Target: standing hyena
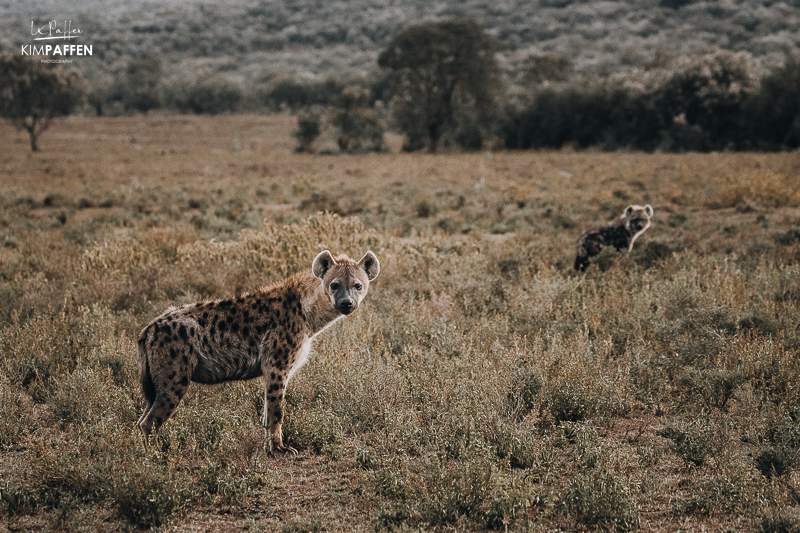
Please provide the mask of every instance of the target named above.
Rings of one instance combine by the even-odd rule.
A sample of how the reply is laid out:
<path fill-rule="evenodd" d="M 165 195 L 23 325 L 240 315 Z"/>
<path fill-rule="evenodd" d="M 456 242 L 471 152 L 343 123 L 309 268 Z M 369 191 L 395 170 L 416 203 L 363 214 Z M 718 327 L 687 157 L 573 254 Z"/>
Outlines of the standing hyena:
<path fill-rule="evenodd" d="M 358 263 L 343 254 L 334 259 L 329 251 L 324 251 L 313 260 L 311 272 L 300 272 L 280 282 L 236 298 L 187 305 L 169 309 L 143 329 L 138 339 L 138 356 L 141 382 L 147 406 L 138 423 L 147 450 L 150 437 L 172 414 L 185 394 L 191 381 L 209 384 L 263 377 L 265 392 L 263 425 L 268 434 L 270 452 L 298 452 L 283 444 L 281 431 L 285 390 L 291 377 L 305 363 L 314 337 L 337 320 L 354 312 L 367 293 L 369 283 L 379 275 L 380 266 L 377 257 L 369 250 Z"/>
<path fill-rule="evenodd" d="M 636 239 L 650 226 L 650 219 L 653 215 L 653 208 L 648 204 L 644 206 L 634 205 L 628 205 L 623 214 L 610 225 L 593 228 L 586 231 L 577 239 L 576 250 L 576 257 L 574 266 L 575 270 L 586 270 L 589 264 L 589 258 L 600 253 L 603 247 L 607 245 L 613 245 L 617 251 L 623 248 L 627 247 L 630 252 Z"/>

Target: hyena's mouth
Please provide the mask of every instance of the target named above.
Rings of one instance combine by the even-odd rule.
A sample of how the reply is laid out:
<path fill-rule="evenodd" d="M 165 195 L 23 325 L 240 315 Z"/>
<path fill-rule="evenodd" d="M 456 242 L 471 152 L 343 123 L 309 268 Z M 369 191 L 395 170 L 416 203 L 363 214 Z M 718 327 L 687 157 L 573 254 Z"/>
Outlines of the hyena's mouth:
<path fill-rule="evenodd" d="M 337 303 L 336 308 L 339 312 L 345 315 L 351 314 L 357 307 L 354 301 L 350 300 L 342 300 Z"/>

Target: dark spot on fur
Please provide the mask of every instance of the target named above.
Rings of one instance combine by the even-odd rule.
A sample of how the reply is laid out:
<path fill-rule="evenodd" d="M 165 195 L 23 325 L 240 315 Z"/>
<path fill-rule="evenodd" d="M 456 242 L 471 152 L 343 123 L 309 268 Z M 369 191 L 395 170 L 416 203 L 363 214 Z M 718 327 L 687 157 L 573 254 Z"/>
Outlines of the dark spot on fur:
<path fill-rule="evenodd" d="M 182 358 L 184 364 L 187 365 L 188 365 L 189 361 L 188 357 L 185 354 Z"/>
<path fill-rule="evenodd" d="M 240 298 L 237 298 L 236 302 L 240 304 L 244 303 L 245 299 L 242 297 L 238 297 Z"/>
<path fill-rule="evenodd" d="M 180 383 L 182 386 L 187 386 L 189 385 L 189 381 L 187 377 L 184 376 L 181 380 Z"/>
<path fill-rule="evenodd" d="M 180 337 L 183 341 L 187 341 L 188 339 L 188 334 L 185 325 L 181 324 L 179 328 L 178 329 L 178 333 Z"/>
<path fill-rule="evenodd" d="M 232 323 L 230 327 L 230 331 L 233 333 L 236 333 L 239 329 L 239 324 L 235 322 L 233 323 Z"/>
<path fill-rule="evenodd" d="M 215 324 L 210 327 L 209 333 L 212 338 L 215 336 L 216 332 Z"/>
<path fill-rule="evenodd" d="M 234 317 L 233 314 L 229 314 L 226 318 L 226 322 L 229 324 L 233 322 L 234 321 Z"/>
<path fill-rule="evenodd" d="M 194 337 L 195 333 L 195 330 L 193 326 L 191 329 L 190 327 L 189 333 L 191 337 Z"/>
<path fill-rule="evenodd" d="M 222 332 L 226 331 L 227 327 L 227 324 L 224 322 L 220 321 L 219 325 L 218 326 L 220 332 Z"/>
<path fill-rule="evenodd" d="M 242 329 L 242 335 L 246 337 L 249 337 L 250 331 L 248 327 L 246 326 L 245 325 Z"/>
<path fill-rule="evenodd" d="M 230 300 L 224 300 L 217 303 L 217 306 L 221 308 L 225 308 L 229 307 L 234 303 Z"/>
<path fill-rule="evenodd" d="M 177 356 L 178 355 L 175 349 L 174 348 L 170 348 L 169 354 L 170 356 L 170 358 L 175 359 Z"/>

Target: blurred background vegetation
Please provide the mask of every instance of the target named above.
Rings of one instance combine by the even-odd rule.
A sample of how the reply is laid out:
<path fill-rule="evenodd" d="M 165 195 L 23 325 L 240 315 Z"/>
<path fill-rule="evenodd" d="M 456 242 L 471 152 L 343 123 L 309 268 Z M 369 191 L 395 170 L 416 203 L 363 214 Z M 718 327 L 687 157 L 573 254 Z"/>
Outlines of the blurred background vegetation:
<path fill-rule="evenodd" d="M 30 21 L 68 20 L 83 31 L 82 43 L 94 45 L 93 56 L 74 61 L 86 82 L 85 114 L 119 115 L 156 110 L 206 114 L 289 111 L 305 116 L 305 132 L 298 131 L 298 150 L 326 152 L 384 150 L 376 132 L 389 127 L 406 135 L 405 149 L 475 149 L 485 147 L 528 148 L 571 146 L 664 151 L 771 150 L 800 147 L 800 23 L 800 1 L 741 1 L 717 2 L 677 0 L 617 1 L 596 2 L 561 0 L 490 2 L 475 0 L 464 2 L 381 1 L 325 2 L 297 0 L 279 3 L 239 2 L 221 5 L 192 1 L 152 4 L 144 2 L 87 2 L 66 11 L 54 2 L 32 6 L 10 2 L 0 6 L 0 52 L 17 53 L 21 44 L 30 44 Z M 493 52 L 486 73 L 494 73 L 479 98 L 462 92 L 453 96 L 457 114 L 440 128 L 436 144 L 419 132 L 432 131 L 414 98 L 411 108 L 396 69 L 377 60 L 410 28 L 433 29 L 452 22 L 475 23 L 484 35 L 468 39 Z M 424 38 L 418 31 L 414 41 L 424 49 Z M 354 90 L 367 96 L 353 100 Z"/>

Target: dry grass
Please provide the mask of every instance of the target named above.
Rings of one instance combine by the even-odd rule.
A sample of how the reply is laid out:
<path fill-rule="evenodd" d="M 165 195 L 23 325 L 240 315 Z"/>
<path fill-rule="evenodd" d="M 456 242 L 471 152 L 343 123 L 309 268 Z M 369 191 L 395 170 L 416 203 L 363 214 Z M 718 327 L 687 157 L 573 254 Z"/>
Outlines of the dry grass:
<path fill-rule="evenodd" d="M 28 152 L 25 139 L 3 124 L 0 133 L 0 183 L 0 513 L 7 530 L 100 531 L 139 529 L 282 531 L 422 531 L 652 529 L 797 531 L 800 527 L 797 466 L 800 447 L 800 203 L 798 154 L 652 154 L 573 152 L 319 156 L 292 153 L 291 117 L 148 117 L 108 119 L 70 118 L 44 134 L 40 155 Z M 318 338 L 312 359 L 288 388 L 286 441 L 302 451 L 297 459 L 266 457 L 258 424 L 262 399 L 258 381 L 193 388 L 159 437 L 159 448 L 145 456 L 133 425 L 144 405 L 137 383 L 134 344 L 138 330 L 167 306 L 249 290 L 309 265 L 315 253 L 327 248 L 356 255 L 373 248 L 384 267 L 363 310 Z M 583 229 L 616 217 L 629 202 L 653 204 L 653 225 L 631 254 L 602 253 L 585 275 L 571 271 L 575 240 Z"/>

